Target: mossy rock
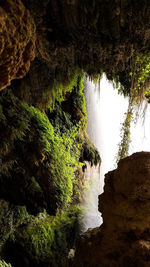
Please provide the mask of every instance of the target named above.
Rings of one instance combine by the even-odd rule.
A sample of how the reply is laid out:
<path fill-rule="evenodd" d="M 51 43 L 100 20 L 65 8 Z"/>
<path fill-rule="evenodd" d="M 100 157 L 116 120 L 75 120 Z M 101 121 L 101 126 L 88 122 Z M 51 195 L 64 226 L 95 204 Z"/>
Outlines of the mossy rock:
<path fill-rule="evenodd" d="M 61 132 L 62 130 L 64 133 L 65 128 L 69 129 L 73 126 L 71 125 L 77 126 L 78 125 L 81 129 L 85 129 L 87 125 L 87 118 L 86 105 L 84 93 L 84 74 L 82 71 L 81 73 L 78 77 L 76 84 L 71 91 L 67 94 L 65 100 L 60 103 L 56 102 L 56 104 L 55 108 L 53 112 L 48 112 L 48 116 L 50 120 L 54 127 L 59 128 Z"/>
<path fill-rule="evenodd" d="M 0 202 L 0 252 L 2 252 L 3 248 L 4 247 L 6 242 L 10 235 L 12 235 L 21 224 L 23 224 L 28 217 L 28 214 L 25 207 L 21 206 L 15 206 L 6 201 L 1 199 Z"/>
<path fill-rule="evenodd" d="M 81 136 L 80 134 L 80 137 L 83 143 L 82 146 L 80 161 L 82 162 L 87 161 L 91 163 L 91 166 L 95 165 L 96 166 L 101 163 L 101 159 L 98 151 L 94 145 L 93 145 L 86 132 L 83 132 Z"/>
<path fill-rule="evenodd" d="M 32 63 L 29 71 L 25 78 L 18 80 L 14 80 L 12 83 L 11 88 L 13 92 L 21 101 L 25 101 L 29 104 L 34 106 L 42 111 L 47 109 L 54 110 L 55 106 L 55 101 L 60 103 L 65 99 L 65 95 L 73 90 L 73 88 L 77 86 L 78 74 L 78 70 L 74 68 L 70 70 L 62 71 L 56 70 L 44 61 L 40 59 L 36 58 Z"/>
<path fill-rule="evenodd" d="M 65 263 L 69 250 L 73 247 L 76 235 L 79 233 L 79 217 L 82 216 L 82 210 L 80 206 L 73 206 L 57 214 L 55 218 L 51 217 L 46 213 L 41 213 L 36 217 L 32 216 L 30 222 L 22 227 L 18 228 L 14 238 L 12 239 L 10 238 L 6 245 L 5 250 L 5 256 L 14 266 L 19 267 L 36 267 L 44 266 L 59 267 L 63 267 Z"/>
<path fill-rule="evenodd" d="M 1 112 L 0 120 L 1 124 L 0 128 L 1 130 L 0 135 L 1 139 L 0 152 L 1 175 L 0 184 L 1 190 L 0 197 L 18 205 L 25 205 L 30 212 L 35 214 L 44 208 L 47 209 L 50 214 L 55 214 L 58 207 L 61 207 L 70 201 L 72 195 L 74 174 L 78 164 L 78 153 L 72 150 L 74 138 L 68 131 L 62 136 L 55 132 L 55 129 L 49 121 L 47 116 L 43 114 L 37 109 L 33 107 L 29 107 L 27 103 L 18 101 L 20 100 L 14 96 L 11 91 L 7 91 L 0 96 Z"/>

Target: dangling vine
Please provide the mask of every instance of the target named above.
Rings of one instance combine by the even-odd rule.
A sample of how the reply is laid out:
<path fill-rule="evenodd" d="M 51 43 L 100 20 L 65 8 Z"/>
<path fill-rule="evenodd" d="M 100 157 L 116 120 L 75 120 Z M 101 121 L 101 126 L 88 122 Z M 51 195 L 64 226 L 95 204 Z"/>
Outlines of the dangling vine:
<path fill-rule="evenodd" d="M 128 156 L 129 148 L 131 141 L 130 133 L 131 123 L 133 116 L 133 107 L 131 102 L 129 99 L 129 103 L 127 112 L 125 114 L 125 119 L 123 123 L 122 124 L 121 132 L 120 134 L 121 140 L 119 144 L 118 155 L 117 153 L 116 162 L 117 162 L 121 159 Z"/>
<path fill-rule="evenodd" d="M 142 106 L 142 105 L 145 100 L 145 105 L 143 109 L 143 113 L 145 113 L 148 103 L 149 100 L 150 102 L 150 54 L 146 55 L 148 56 L 139 55 L 135 58 L 137 59 L 132 62 L 132 70 L 129 75 L 130 75 L 130 85 L 131 83 L 129 98 L 128 110 L 125 114 L 125 119 L 122 125 L 121 132 L 120 137 L 121 135 L 121 140 L 118 146 L 119 146 L 118 153 L 116 158 L 116 162 L 117 164 L 120 159 L 127 157 L 129 153 L 129 149 L 131 141 L 131 136 L 130 138 L 131 132 L 130 133 L 131 126 L 131 122 L 135 121 L 135 117 L 137 122 L 137 116 L 139 116 L 139 111 Z"/>

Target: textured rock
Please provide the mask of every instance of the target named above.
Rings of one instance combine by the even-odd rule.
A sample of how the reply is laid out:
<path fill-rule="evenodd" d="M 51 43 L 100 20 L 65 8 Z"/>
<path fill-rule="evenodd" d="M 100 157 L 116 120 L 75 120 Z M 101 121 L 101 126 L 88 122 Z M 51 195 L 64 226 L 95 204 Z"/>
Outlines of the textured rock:
<path fill-rule="evenodd" d="M 20 0 L 12 1 L 14 0 L 6 0 L 0 2 L 0 89 L 2 89 L 9 85 L 12 79 L 18 78 L 22 78 L 28 72 L 30 65 L 30 61 L 34 59 L 35 53 L 34 55 L 35 43 L 35 26 L 32 18 L 31 17 L 29 12 L 24 6 Z"/>
<path fill-rule="evenodd" d="M 147 267 L 150 266 L 150 217 L 149 213 L 150 207 L 150 153 L 146 152 L 140 152 L 120 161 L 116 170 L 110 172 L 106 175 L 105 182 L 104 193 L 99 198 L 99 209 L 102 213 L 103 219 L 103 223 L 101 227 L 88 231 L 79 238 L 76 245 L 76 252 L 73 266 L 85 266 L 94 267 L 98 266 L 109 267 L 121 266 L 119 267 L 139 266 L 139 267 L 143 266 Z"/>

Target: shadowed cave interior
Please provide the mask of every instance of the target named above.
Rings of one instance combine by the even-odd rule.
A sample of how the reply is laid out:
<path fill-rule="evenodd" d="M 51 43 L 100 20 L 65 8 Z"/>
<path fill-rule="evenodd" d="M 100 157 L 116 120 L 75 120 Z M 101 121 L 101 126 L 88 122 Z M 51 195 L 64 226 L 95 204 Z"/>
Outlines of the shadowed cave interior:
<path fill-rule="evenodd" d="M 150 0 L 42 0 L 0 0 L 0 141 L 0 267 L 67 267 L 71 266 L 90 267 L 150 267 L 150 218 L 149 214 L 150 206 L 150 153 L 145 151 L 128 156 L 130 136 L 130 125 L 134 112 L 143 102 L 149 105 L 150 98 Z M 98 208 L 102 215 L 103 221 L 102 225 L 82 233 L 82 224 L 84 213 L 83 200 L 85 190 L 89 185 L 85 177 L 86 168 L 100 168 L 101 162 L 101 152 L 94 146 L 87 133 L 86 89 L 85 82 L 87 77 L 94 83 L 99 83 L 104 73 L 119 93 L 128 97 L 129 103 L 122 131 L 122 138 L 118 150 L 118 165 L 116 169 L 106 173 L 104 191 L 99 197 Z"/>

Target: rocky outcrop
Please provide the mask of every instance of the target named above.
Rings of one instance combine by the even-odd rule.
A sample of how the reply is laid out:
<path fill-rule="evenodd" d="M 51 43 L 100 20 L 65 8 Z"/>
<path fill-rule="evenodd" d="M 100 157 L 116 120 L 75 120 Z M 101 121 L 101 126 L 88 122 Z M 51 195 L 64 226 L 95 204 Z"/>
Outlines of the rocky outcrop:
<path fill-rule="evenodd" d="M 104 193 L 99 198 L 99 209 L 102 213 L 103 219 L 102 227 L 87 231 L 85 234 L 81 235 L 76 244 L 76 252 L 73 266 L 81 266 L 96 267 L 100 266 L 105 267 L 113 267 L 117 266 L 121 267 L 142 266 L 146 267 L 150 266 L 150 214 L 149 216 L 150 204 L 149 200 L 150 198 L 150 153 L 146 152 L 140 152 L 120 161 L 117 169 L 108 173 L 105 178 L 105 182 Z"/>
<path fill-rule="evenodd" d="M 24 77 L 28 71 L 30 67 L 30 62 L 34 59 L 35 53 L 34 54 L 35 44 L 35 25 L 33 20 L 28 10 L 24 6 L 20 0 L 15 1 L 11 0 L 0 1 L 0 89 L 2 89 L 9 85 L 12 79 Z"/>

